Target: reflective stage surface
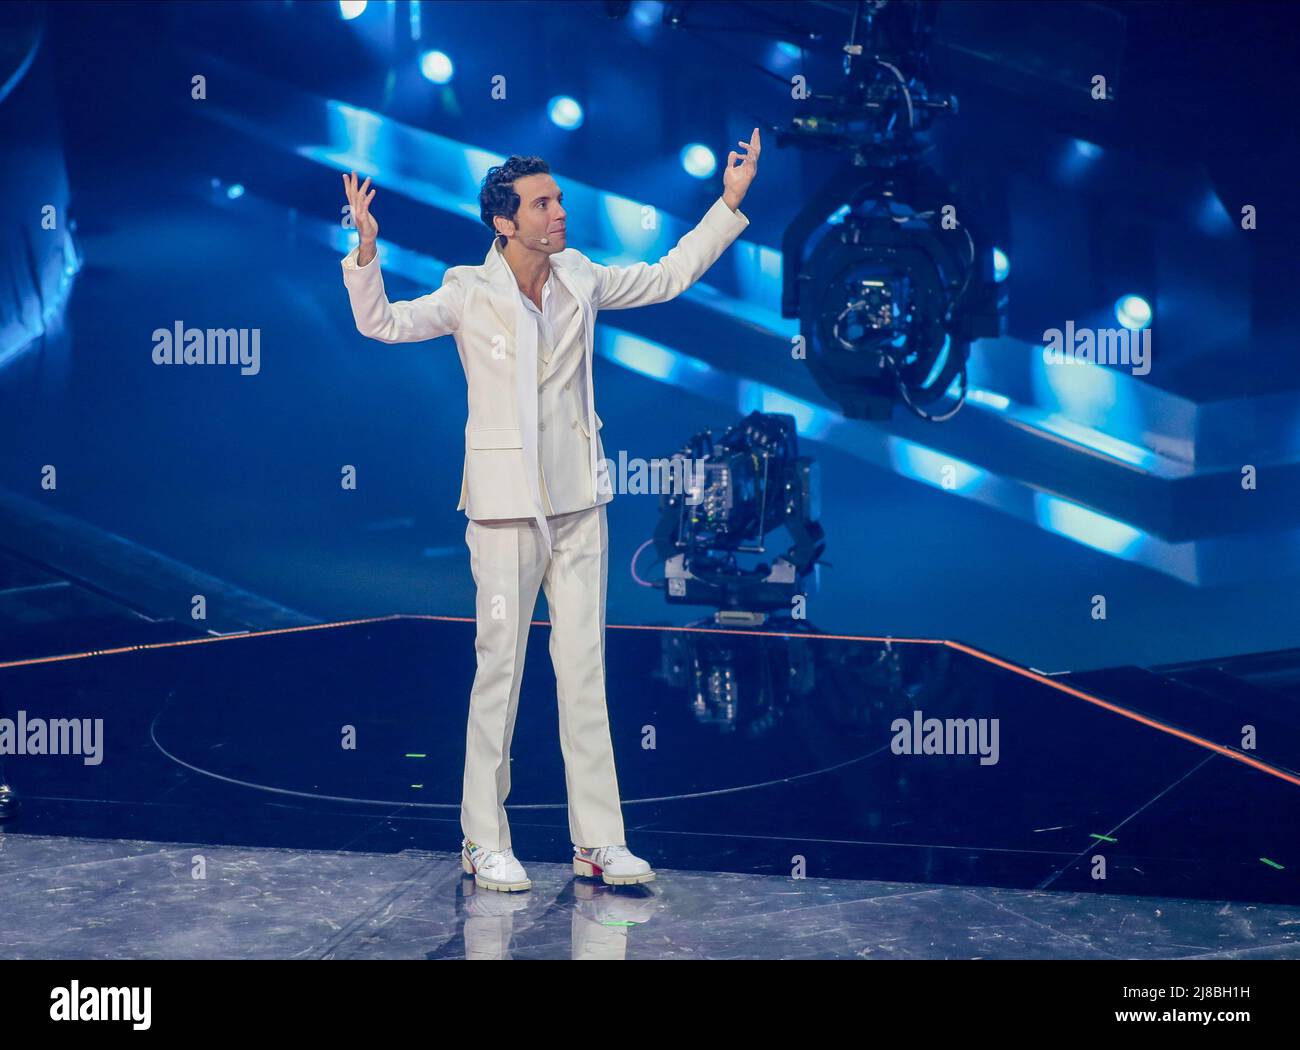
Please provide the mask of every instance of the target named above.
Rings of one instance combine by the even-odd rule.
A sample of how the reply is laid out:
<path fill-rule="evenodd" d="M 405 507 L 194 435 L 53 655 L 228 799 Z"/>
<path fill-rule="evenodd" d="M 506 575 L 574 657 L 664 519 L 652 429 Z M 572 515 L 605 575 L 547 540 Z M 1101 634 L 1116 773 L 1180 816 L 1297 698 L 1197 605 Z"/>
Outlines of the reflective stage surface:
<path fill-rule="evenodd" d="M 132 922 L 141 955 L 559 955 L 916 957 L 1286 954 L 1300 950 L 1296 922 L 1300 900 L 1300 854 L 1293 831 L 1300 813 L 1300 737 L 1288 675 L 1238 677 L 1219 665 L 1045 676 L 955 643 L 704 629 L 609 626 L 607 688 L 628 845 L 659 871 L 658 882 L 618 891 L 572 875 L 548 624 L 533 623 L 515 734 L 509 811 L 514 849 L 535 882 L 528 894 L 478 892 L 457 864 L 467 698 L 474 671 L 473 622 L 417 616 L 140 646 L 121 651 L 9 662 L 0 667 L 0 715 L 31 736 L 40 720 L 103 719 L 99 755 L 18 755 L 3 762 L 21 804 L 0 829 L 0 880 L 8 908 L 0 955 L 132 954 Z M 73 919 L 108 910 L 78 933 Z M 130 904 L 157 907 L 156 923 Z"/>

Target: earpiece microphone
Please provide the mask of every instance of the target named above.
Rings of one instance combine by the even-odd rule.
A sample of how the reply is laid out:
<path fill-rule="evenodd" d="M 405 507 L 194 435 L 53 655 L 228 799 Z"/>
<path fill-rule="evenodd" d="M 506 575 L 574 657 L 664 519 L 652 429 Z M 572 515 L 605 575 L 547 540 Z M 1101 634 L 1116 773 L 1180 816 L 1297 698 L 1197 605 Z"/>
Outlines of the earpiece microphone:
<path fill-rule="evenodd" d="M 543 236 L 540 240 L 542 244 L 547 245 L 550 243 L 549 238 Z"/>

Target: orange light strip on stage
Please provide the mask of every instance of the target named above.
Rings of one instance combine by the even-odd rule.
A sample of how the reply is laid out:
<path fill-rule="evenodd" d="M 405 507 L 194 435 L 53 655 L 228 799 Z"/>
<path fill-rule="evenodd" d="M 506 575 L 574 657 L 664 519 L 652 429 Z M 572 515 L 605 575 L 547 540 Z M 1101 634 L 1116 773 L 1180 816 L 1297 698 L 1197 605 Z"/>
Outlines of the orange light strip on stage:
<path fill-rule="evenodd" d="M 81 652 L 0 662 L 0 669 L 51 663 L 138 651 L 234 640 L 296 632 L 329 629 L 367 623 L 383 622 L 406 618 L 403 614 L 391 614 L 386 616 L 285 628 L 275 628 L 258 631 L 245 631 L 207 637 L 175 640 L 166 642 L 148 643 Z"/>
<path fill-rule="evenodd" d="M 959 642 L 933 639 L 762 631 L 733 628 L 686 627 L 666 625 L 625 625 L 607 624 L 608 628 L 617 629 L 729 634 L 806 639 L 944 645 L 1134 721 L 1247 765 L 1299 787 L 1300 776 L 1168 724 L 1131 710 Z M 404 619 L 417 619 L 475 624 L 476 618 L 421 614 L 391 614 L 386 616 L 223 635 L 120 647 L 109 649 L 0 662 L 0 669 L 35 665 L 138 651 L 243 639 Z M 531 625 L 550 626 L 549 621 L 533 620 Z"/>
<path fill-rule="evenodd" d="M 1242 753 L 1156 720 L 1015 665 L 960 643 L 948 641 L 944 645 L 977 657 L 1002 668 L 1044 684 L 1107 710 L 1187 741 L 1275 776 L 1300 787 L 1300 777 L 1285 770 L 1260 761 Z"/>

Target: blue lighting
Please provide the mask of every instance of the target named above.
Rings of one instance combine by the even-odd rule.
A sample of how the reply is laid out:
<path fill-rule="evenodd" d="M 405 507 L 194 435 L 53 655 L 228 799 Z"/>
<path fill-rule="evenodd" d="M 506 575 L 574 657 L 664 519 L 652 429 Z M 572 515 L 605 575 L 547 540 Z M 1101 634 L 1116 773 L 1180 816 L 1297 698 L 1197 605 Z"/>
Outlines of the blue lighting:
<path fill-rule="evenodd" d="M 1093 167 L 1094 163 L 1102 156 L 1103 151 L 1101 147 L 1093 143 L 1078 139 L 1073 139 L 1066 144 L 1060 166 L 1061 176 L 1068 182 L 1076 182 Z"/>
<path fill-rule="evenodd" d="M 1028 425 L 1045 430 L 1106 456 L 1149 470 L 1155 469 L 1160 458 L 1145 446 L 1149 425 L 1147 412 L 1139 398 L 1139 384 L 1127 382 L 1118 370 L 1086 362 L 1047 365 L 1044 361 L 1035 361 L 1031 374 L 1032 390 L 1026 403 L 1039 406 L 1037 411 L 1021 408 L 1017 414 Z"/>
<path fill-rule="evenodd" d="M 235 183 L 230 185 L 225 192 L 228 199 L 234 200 L 243 196 L 245 190 L 242 184 Z"/>
<path fill-rule="evenodd" d="M 850 212 L 850 208 L 847 203 L 842 205 L 828 216 L 825 221 L 829 225 L 841 225 Z"/>
<path fill-rule="evenodd" d="M 628 198 L 602 193 L 600 197 L 600 204 L 603 210 L 608 228 L 613 234 L 614 240 L 623 250 L 621 254 L 629 260 L 640 257 L 641 253 L 650 252 L 663 234 L 656 217 L 654 222 L 646 221 L 646 206 Z M 622 258 L 613 261 L 623 262 Z"/>
<path fill-rule="evenodd" d="M 1150 304 L 1140 296 L 1131 294 L 1120 297 L 1115 304 L 1115 315 L 1118 322 L 1126 328 L 1132 330 L 1139 330 L 1148 327 L 1152 318 L 1152 310 Z"/>
<path fill-rule="evenodd" d="M 994 247 L 993 252 L 994 277 L 996 282 L 1001 283 L 1008 277 L 1010 268 L 1009 259 L 1005 253 L 999 247 Z"/>
<path fill-rule="evenodd" d="M 341 17 L 345 20 L 351 20 L 360 16 L 364 11 L 367 5 L 366 0 L 340 0 L 339 5 Z"/>
<path fill-rule="evenodd" d="M 1212 235 L 1221 235 L 1233 229 L 1233 222 L 1218 196 L 1210 189 L 1206 194 L 1197 213 L 1197 223 L 1202 232 Z"/>
<path fill-rule="evenodd" d="M 889 454 L 892 466 L 897 473 L 948 491 L 971 494 L 977 490 L 986 477 L 985 471 L 967 462 L 911 441 L 891 435 L 889 439 Z"/>
<path fill-rule="evenodd" d="M 944 343 L 922 385 L 922 389 L 928 389 L 937 379 L 947 362 L 951 349 L 951 338 L 949 334 L 945 333 Z M 952 383 L 957 384 L 960 377 L 954 376 Z"/>
<path fill-rule="evenodd" d="M 662 19 L 662 4 L 656 0 L 638 0 L 631 6 L 631 18 L 634 24 L 641 27 L 648 28 L 656 26 Z"/>
<path fill-rule="evenodd" d="M 797 434 L 808 439 L 823 440 L 836 424 L 843 422 L 843 416 L 830 409 L 753 380 L 740 380 L 737 402 L 737 409 L 746 415 L 754 411 L 765 413 L 779 413 L 792 415 L 795 419 Z"/>
<path fill-rule="evenodd" d="M 1057 413 L 1053 413 L 1031 420 L 1032 424 L 1042 429 L 1117 460 L 1147 469 L 1153 464 L 1156 458 L 1151 451 L 1077 422 Z"/>
<path fill-rule="evenodd" d="M 968 387 L 967 400 L 972 403 L 979 404 L 1000 412 L 1006 412 L 1012 403 L 1007 396 L 981 388 Z"/>
<path fill-rule="evenodd" d="M 700 381 L 715 371 L 710 365 L 690 356 L 678 353 L 660 344 L 623 332 L 607 333 L 607 356 L 627 368 L 644 376 L 677 385 L 686 385 L 693 381 Z"/>
<path fill-rule="evenodd" d="M 448 83 L 452 79 L 454 68 L 451 59 L 443 52 L 436 50 L 423 52 L 420 62 L 422 75 L 431 82 L 438 84 Z"/>
<path fill-rule="evenodd" d="M 1144 535 L 1137 528 L 1064 499 L 1035 492 L 1035 513 L 1039 526 L 1103 552 L 1123 557 L 1131 554 Z"/>
<path fill-rule="evenodd" d="M 681 163 L 686 172 L 696 178 L 702 179 L 710 177 L 716 170 L 717 162 L 713 151 L 707 146 L 697 143 L 692 143 L 683 148 L 681 152 Z"/>
<path fill-rule="evenodd" d="M 569 96 L 553 96 L 548 105 L 548 111 L 551 121 L 560 128 L 567 130 L 574 130 L 582 125 L 584 117 L 582 108 L 576 100 Z"/>

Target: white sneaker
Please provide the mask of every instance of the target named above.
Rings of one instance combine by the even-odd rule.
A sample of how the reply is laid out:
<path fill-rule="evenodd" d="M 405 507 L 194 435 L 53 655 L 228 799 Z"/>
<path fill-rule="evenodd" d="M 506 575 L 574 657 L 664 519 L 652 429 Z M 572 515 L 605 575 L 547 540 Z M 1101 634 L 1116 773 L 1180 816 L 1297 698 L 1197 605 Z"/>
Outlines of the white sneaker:
<path fill-rule="evenodd" d="M 490 851 L 466 838 L 462 840 L 462 865 L 465 872 L 474 875 L 476 885 L 486 889 L 508 892 L 527 890 L 532 886 L 524 868 L 514 856 L 511 848 L 497 851 Z"/>
<path fill-rule="evenodd" d="M 592 848 L 579 847 L 575 845 L 573 867 L 575 874 L 594 877 L 598 874 L 607 885 L 630 885 L 652 881 L 657 877 L 648 862 L 632 854 L 625 845 L 614 845 Z"/>

